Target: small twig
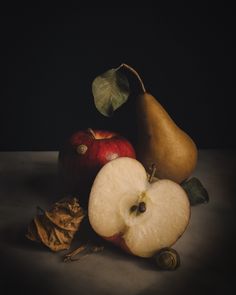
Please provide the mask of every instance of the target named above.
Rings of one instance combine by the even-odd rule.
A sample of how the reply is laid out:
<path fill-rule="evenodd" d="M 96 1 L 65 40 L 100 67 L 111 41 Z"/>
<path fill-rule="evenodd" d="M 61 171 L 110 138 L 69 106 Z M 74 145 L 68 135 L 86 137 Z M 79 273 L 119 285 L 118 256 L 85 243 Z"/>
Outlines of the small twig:
<path fill-rule="evenodd" d="M 104 246 L 93 246 L 91 250 L 92 250 L 92 253 L 96 253 L 100 252 L 104 250 Z"/>
<path fill-rule="evenodd" d="M 77 259 L 72 260 L 74 261 L 77 261 L 83 259 L 92 254 L 95 253 L 101 252 L 104 248 L 103 246 L 97 247 L 99 246 L 94 246 L 91 248 L 86 250 L 89 252 L 87 253 L 81 257 Z"/>
<path fill-rule="evenodd" d="M 66 262 L 69 262 L 79 260 L 77 259 L 72 258 L 86 249 L 86 246 L 83 245 L 79 247 L 73 251 L 69 253 L 64 256 L 64 260 L 62 261 Z"/>
<path fill-rule="evenodd" d="M 102 246 L 94 246 L 90 247 L 87 245 L 83 245 L 73 251 L 69 253 L 64 256 L 64 262 L 68 262 L 77 261 L 82 259 L 93 253 L 97 253 L 103 250 L 105 248 Z M 84 250 L 88 252 L 82 256 L 76 259 L 74 257 L 84 251 Z"/>

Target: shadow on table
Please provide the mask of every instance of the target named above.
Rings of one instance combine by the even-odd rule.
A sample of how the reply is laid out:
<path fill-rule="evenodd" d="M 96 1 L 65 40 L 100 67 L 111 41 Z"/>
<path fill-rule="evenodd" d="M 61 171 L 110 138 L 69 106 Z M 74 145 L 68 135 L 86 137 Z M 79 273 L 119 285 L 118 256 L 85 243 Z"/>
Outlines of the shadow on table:
<path fill-rule="evenodd" d="M 182 268 L 177 280 L 170 281 L 173 273 L 169 272 L 169 281 L 167 281 L 162 286 L 158 286 L 158 282 L 151 285 L 145 290 L 136 295 L 157 295 L 159 290 L 161 294 L 175 295 L 184 294 L 198 295 L 213 294 L 236 294 L 235 279 L 235 269 L 236 255 L 235 251 L 236 245 L 236 241 L 230 237 L 227 233 L 221 241 L 220 239 L 218 244 L 212 244 L 212 248 L 208 250 L 202 258 L 201 264 L 196 265 L 196 261 L 193 260 L 191 268 L 187 267 L 186 265 L 180 266 Z M 231 232 L 235 235 L 235 230 Z"/>
<path fill-rule="evenodd" d="M 58 173 L 57 169 L 57 165 L 50 163 L 38 163 L 33 171 L 29 169 L 25 171 L 20 169 L 15 171 L 10 170 L 4 172 L 4 175 L 1 175 L 0 184 L 1 190 L 0 199 L 5 203 L 10 204 L 16 200 L 27 201 L 34 198 L 52 201 L 60 199 L 60 193 L 62 190 L 61 180 Z"/>
<path fill-rule="evenodd" d="M 52 201 L 58 201 L 61 197 L 60 195 L 63 189 L 61 180 L 55 164 L 44 163 L 40 163 L 37 165 L 41 168 L 39 169 L 34 169 L 38 172 L 27 176 L 28 177 L 24 179 L 24 187 L 28 189 L 27 190 L 32 192 L 34 194 L 40 195 L 41 198 Z"/>
<path fill-rule="evenodd" d="M 13 224 L 9 225 L 2 230 L 1 233 L 1 243 L 5 245 L 7 247 L 13 247 L 15 248 L 33 251 L 49 251 L 48 249 L 39 243 L 31 241 L 30 240 L 26 238 L 27 226 L 27 224 L 20 224 L 16 223 L 18 224 Z"/>
<path fill-rule="evenodd" d="M 107 241 L 102 238 L 95 233 L 89 224 L 88 218 L 84 218 L 84 219 L 81 224 L 78 234 L 74 239 L 71 245 L 71 250 L 75 249 L 79 246 L 81 242 L 85 244 L 88 243 L 91 245 L 99 246 L 103 246 L 104 250 L 102 252 L 98 252 L 102 255 L 112 257 L 112 260 L 131 262 L 135 264 L 141 268 L 144 269 L 152 270 L 156 272 L 158 270 L 156 265 L 152 259 L 143 258 L 132 255 L 125 252 L 122 249 Z M 91 255 L 96 255 L 96 253 L 95 253 Z"/>
<path fill-rule="evenodd" d="M 89 243 L 89 245 L 103 246 L 104 250 L 98 253 L 112 258 L 112 260 L 131 262 L 135 264 L 142 269 L 146 269 L 157 272 L 158 270 L 153 260 L 144 258 L 137 257 L 126 253 L 118 247 L 104 240 L 95 234 L 91 228 L 88 231 L 88 222 L 86 219 L 84 222 L 84 227 L 83 225 L 77 235 L 74 239 L 69 250 L 64 250 L 67 252 L 73 251 L 81 245 L 81 243 L 85 244 Z M 1 230 L 1 243 L 7 248 L 16 248 L 20 250 L 39 251 L 47 252 L 47 253 L 51 252 L 47 247 L 40 243 L 31 241 L 26 238 L 27 226 L 29 225 L 26 223 L 17 223 L 15 224 L 11 224 L 7 226 Z M 66 252 L 61 251 L 58 253 L 62 253 L 62 257 Z M 94 253 L 90 255 L 97 255 Z M 77 263 L 76 261 L 72 263 Z"/>

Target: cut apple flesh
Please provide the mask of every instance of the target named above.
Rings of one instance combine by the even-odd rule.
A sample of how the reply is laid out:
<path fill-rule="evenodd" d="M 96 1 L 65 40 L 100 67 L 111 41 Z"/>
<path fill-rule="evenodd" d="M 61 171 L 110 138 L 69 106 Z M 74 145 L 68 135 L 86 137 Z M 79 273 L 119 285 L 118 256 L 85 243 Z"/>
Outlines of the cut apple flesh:
<path fill-rule="evenodd" d="M 96 177 L 90 194 L 88 211 L 90 224 L 97 234 L 118 245 L 135 255 L 143 257 L 149 257 L 162 248 L 173 245 L 185 230 L 188 224 L 190 216 L 190 205 L 186 194 L 181 186 L 170 180 L 160 180 L 150 184 L 145 170 L 141 163 L 134 159 L 124 157 L 120 157 L 107 163 L 99 172 Z"/>

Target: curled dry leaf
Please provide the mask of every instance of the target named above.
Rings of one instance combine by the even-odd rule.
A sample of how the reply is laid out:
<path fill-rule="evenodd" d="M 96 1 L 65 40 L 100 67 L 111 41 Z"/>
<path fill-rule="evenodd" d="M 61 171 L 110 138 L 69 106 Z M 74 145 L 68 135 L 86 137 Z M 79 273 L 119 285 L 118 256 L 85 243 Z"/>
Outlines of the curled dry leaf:
<path fill-rule="evenodd" d="M 58 251 L 62 250 L 69 249 L 70 245 L 75 234 L 78 230 L 83 219 L 85 214 L 78 201 L 76 198 L 68 198 L 55 203 L 48 211 L 44 211 L 41 209 L 36 216 L 28 226 L 28 231 L 26 237 L 31 240 L 41 242 L 48 247 L 53 251 Z"/>

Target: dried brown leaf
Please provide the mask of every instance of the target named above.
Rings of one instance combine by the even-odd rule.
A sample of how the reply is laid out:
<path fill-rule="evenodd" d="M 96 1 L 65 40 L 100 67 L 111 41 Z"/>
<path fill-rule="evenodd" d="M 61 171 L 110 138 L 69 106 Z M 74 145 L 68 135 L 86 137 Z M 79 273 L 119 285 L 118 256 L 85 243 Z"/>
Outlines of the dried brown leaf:
<path fill-rule="evenodd" d="M 75 234 L 78 230 L 83 219 L 85 215 L 83 210 L 80 206 L 78 200 L 75 198 L 70 198 L 68 199 L 64 199 L 54 204 L 49 210 L 42 213 L 42 210 L 32 221 L 28 227 L 28 231 L 26 235 L 27 238 L 33 241 L 39 241 L 49 248 L 53 251 L 58 251 L 62 250 L 69 249 L 70 246 Z"/>

